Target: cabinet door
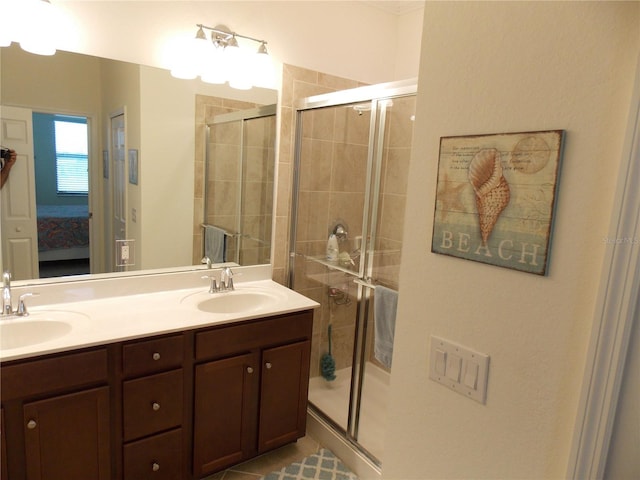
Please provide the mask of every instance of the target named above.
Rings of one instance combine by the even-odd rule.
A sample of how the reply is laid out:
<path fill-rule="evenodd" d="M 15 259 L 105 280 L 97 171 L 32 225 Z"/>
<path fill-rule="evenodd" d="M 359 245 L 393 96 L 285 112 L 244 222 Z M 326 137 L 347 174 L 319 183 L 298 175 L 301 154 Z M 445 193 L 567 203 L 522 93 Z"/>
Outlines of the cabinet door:
<path fill-rule="evenodd" d="M 220 470 L 255 455 L 258 393 L 259 357 L 257 353 L 237 356 L 196 366 L 195 372 L 194 427 L 194 476 L 199 477 Z"/>
<path fill-rule="evenodd" d="M 87 479 L 105 480 L 110 478 L 109 392 L 108 386 L 25 404 L 24 409 L 25 446 L 27 475 L 28 480 Z"/>
<path fill-rule="evenodd" d="M 262 371 L 258 453 L 273 449 L 296 440 L 305 435 L 309 376 L 310 354 L 310 341 L 305 341 L 265 350 L 262 357 Z"/>

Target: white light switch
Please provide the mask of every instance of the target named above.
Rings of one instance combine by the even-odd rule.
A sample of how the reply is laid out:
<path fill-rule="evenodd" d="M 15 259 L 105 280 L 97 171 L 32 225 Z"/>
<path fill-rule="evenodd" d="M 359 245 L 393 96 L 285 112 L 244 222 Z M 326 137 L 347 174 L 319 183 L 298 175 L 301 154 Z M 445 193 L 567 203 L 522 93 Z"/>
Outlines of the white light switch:
<path fill-rule="evenodd" d="M 447 361 L 446 376 L 455 382 L 460 382 L 460 374 L 462 361 L 461 357 L 455 354 L 449 354 Z"/>
<path fill-rule="evenodd" d="M 446 352 L 443 350 L 436 349 L 435 354 L 435 369 L 437 374 L 441 376 L 445 374 L 446 368 Z"/>
<path fill-rule="evenodd" d="M 471 389 L 475 390 L 477 386 L 478 368 L 478 364 L 472 361 L 467 362 L 466 370 L 464 378 L 464 384 Z"/>
<path fill-rule="evenodd" d="M 460 394 L 484 404 L 486 400 L 489 360 L 489 356 L 472 350 L 439 337 L 431 336 L 430 349 L 430 360 L 429 377 L 433 380 Z"/>

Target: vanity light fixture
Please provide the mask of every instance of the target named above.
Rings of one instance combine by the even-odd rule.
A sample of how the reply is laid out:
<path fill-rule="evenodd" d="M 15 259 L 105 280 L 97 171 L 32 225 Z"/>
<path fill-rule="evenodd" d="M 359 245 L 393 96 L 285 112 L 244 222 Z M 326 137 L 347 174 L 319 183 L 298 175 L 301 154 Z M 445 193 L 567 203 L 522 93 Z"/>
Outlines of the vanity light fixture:
<path fill-rule="evenodd" d="M 22 49 L 28 52 L 41 55 L 52 55 L 56 53 L 55 38 L 55 30 L 58 26 L 56 10 L 49 0 L 5 0 L 0 2 L 2 25 L 0 29 L 0 47 L 8 46 L 14 41 L 19 43 Z"/>
<path fill-rule="evenodd" d="M 273 67 L 266 48 L 266 41 L 230 31 L 226 26 L 219 25 L 214 28 L 201 24 L 197 24 L 197 33 L 191 41 L 184 44 L 180 49 L 171 71 L 173 77 L 187 79 L 196 79 L 199 75 L 203 82 L 218 84 L 228 82 L 232 88 L 241 89 L 249 89 L 256 85 L 273 88 Z M 250 47 L 251 43 L 258 43 L 258 49 L 253 51 Z M 205 30 L 210 31 L 210 42 L 206 37 Z"/>

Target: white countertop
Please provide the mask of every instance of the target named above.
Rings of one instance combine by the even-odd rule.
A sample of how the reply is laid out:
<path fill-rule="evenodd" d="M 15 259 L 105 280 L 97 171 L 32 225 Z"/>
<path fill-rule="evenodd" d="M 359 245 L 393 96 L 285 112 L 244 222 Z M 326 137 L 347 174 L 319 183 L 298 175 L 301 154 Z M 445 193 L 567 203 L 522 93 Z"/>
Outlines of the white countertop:
<path fill-rule="evenodd" d="M 104 285 L 90 281 L 67 282 L 64 286 L 56 285 L 57 291 L 51 294 L 46 286 L 24 286 L 14 290 L 14 306 L 17 302 L 17 294 L 44 289 L 46 294 L 27 299 L 29 316 L 0 318 L 0 324 L 40 321 L 63 321 L 71 327 L 70 331 L 56 338 L 18 348 L 0 349 L 0 361 L 5 362 L 29 357 L 197 328 L 235 322 L 316 308 L 320 304 L 269 279 L 260 279 L 265 275 L 257 274 L 249 268 L 238 267 L 233 270 L 244 275 L 235 278 L 235 291 L 209 294 L 207 281 L 202 279 L 202 275 L 208 275 L 210 271 L 200 270 L 177 276 L 170 274 L 168 278 L 161 274 L 135 279 L 121 276 L 117 284 L 127 292 L 121 295 L 108 295 L 104 292 L 114 292 L 114 283 Z M 252 306 L 237 313 L 211 313 L 198 309 L 198 302 L 215 297 L 242 297 L 241 304 L 251 292 L 268 300 L 261 305 Z M 178 280 L 185 288 L 167 288 L 168 284 L 175 286 Z M 48 301 L 38 301 L 43 295 Z M 142 290 L 150 290 L 143 293 L 135 293 Z"/>

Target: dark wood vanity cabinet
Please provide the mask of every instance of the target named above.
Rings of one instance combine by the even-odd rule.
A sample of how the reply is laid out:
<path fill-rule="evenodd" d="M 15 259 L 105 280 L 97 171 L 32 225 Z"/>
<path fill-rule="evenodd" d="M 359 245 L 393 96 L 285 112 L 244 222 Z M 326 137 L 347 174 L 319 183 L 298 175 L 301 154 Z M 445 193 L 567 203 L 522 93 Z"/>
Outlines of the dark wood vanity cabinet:
<path fill-rule="evenodd" d="M 59 480 L 63 479 L 120 480 L 171 480 L 198 479 L 305 436 L 312 316 L 310 311 L 300 312 L 112 344 L 102 347 L 3 363 L 0 369 L 2 385 L 0 419 L 2 480 Z"/>
<path fill-rule="evenodd" d="M 195 374 L 193 466 L 196 479 L 293 441 L 305 435 L 312 321 L 311 311 L 204 331 L 196 333 L 195 342 L 196 361 Z"/>
<path fill-rule="evenodd" d="M 148 478 L 163 480 L 180 480 L 185 477 L 184 458 L 184 439 L 183 425 L 188 408 L 185 399 L 185 363 L 184 340 L 186 333 L 130 342 L 122 345 L 122 403 L 118 405 L 122 410 L 122 448 L 123 456 L 122 479 L 127 480 L 137 480 Z"/>
<path fill-rule="evenodd" d="M 2 478 L 12 480 L 89 478 L 99 480 L 107 480 L 112 478 L 110 390 L 108 384 L 108 360 L 107 349 L 92 350 L 5 364 L 1 367 L 3 430 L 3 453 Z"/>

